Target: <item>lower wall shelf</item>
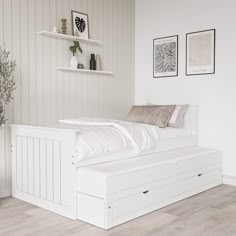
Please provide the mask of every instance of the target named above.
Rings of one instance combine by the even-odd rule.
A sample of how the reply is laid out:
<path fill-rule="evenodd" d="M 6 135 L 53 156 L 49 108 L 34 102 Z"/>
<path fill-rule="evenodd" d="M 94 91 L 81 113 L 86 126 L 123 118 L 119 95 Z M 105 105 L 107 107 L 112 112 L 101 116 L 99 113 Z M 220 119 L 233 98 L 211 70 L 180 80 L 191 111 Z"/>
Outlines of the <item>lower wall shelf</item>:
<path fill-rule="evenodd" d="M 100 74 L 109 75 L 113 75 L 113 73 L 108 71 L 100 71 L 96 70 L 80 69 L 73 69 L 69 67 L 57 67 L 56 70 L 64 71 L 69 72 L 76 72 L 85 73 Z"/>

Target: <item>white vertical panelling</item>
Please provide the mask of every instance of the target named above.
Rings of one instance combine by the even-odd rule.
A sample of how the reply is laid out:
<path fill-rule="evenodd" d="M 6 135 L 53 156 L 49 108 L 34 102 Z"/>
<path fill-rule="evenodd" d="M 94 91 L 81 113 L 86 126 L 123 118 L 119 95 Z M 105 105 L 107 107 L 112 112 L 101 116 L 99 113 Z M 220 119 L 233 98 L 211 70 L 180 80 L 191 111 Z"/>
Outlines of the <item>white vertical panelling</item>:
<path fill-rule="evenodd" d="M 28 192 L 28 141 L 27 137 L 22 137 L 21 142 L 22 162 L 22 185 L 23 183 L 22 190 L 24 192 Z"/>
<path fill-rule="evenodd" d="M 34 177 L 33 175 L 34 183 L 34 195 L 40 197 L 40 143 L 39 139 L 34 139 L 33 149 L 34 153 L 33 155 L 34 171 Z"/>
<path fill-rule="evenodd" d="M 82 104 L 82 115 L 85 116 L 87 115 L 88 95 L 88 83 L 87 76 L 88 75 L 84 74 L 80 76 L 82 82 L 81 86 L 82 90 L 81 88 L 82 100 L 81 98 Z M 81 44 L 81 45 L 83 49 L 83 54 L 79 56 L 82 58 L 82 62 L 85 66 L 85 68 L 89 68 L 89 55 L 87 54 L 88 46 L 87 44 Z M 87 0 L 81 0 L 80 3 L 80 12 L 87 13 Z"/>
<path fill-rule="evenodd" d="M 21 123 L 22 121 L 22 110 L 20 105 L 18 104 L 22 104 L 21 95 L 21 67 L 20 65 L 21 51 L 20 29 L 21 30 L 20 24 L 21 26 L 20 17 L 20 0 L 15 0 L 11 2 L 14 3 L 14 7 L 12 9 L 12 22 L 14 22 L 14 24 L 12 24 L 12 36 L 14 40 L 14 46 L 12 50 L 13 57 L 16 61 L 18 65 L 17 65 L 15 74 L 17 91 L 15 91 L 14 98 L 15 98 L 13 102 L 14 104 L 14 123 Z"/>
<path fill-rule="evenodd" d="M 68 170 L 64 167 L 70 165 L 71 165 L 71 154 L 64 148 L 62 151 L 61 145 L 61 141 L 49 139 L 43 139 L 33 138 L 26 136 L 18 136 L 13 136 L 13 143 L 15 143 L 16 159 L 15 168 L 16 172 L 14 172 L 16 176 L 16 190 L 53 202 L 60 204 L 62 203 L 62 198 L 67 199 L 68 192 L 66 191 L 62 194 L 61 187 L 64 182 L 64 189 L 68 189 L 68 186 L 65 186 L 69 173 L 65 172 Z M 65 142 L 69 142 L 73 146 L 73 140 L 65 140 Z M 62 155 L 66 156 L 62 163 Z"/>
<path fill-rule="evenodd" d="M 54 202 L 58 204 L 62 203 L 61 202 L 61 147 L 60 142 L 56 141 L 54 141 L 54 146 L 53 148 L 54 152 L 54 157 L 53 162 L 54 160 L 54 166 L 58 168 L 54 168 L 53 176 L 54 180 Z"/>
<path fill-rule="evenodd" d="M 47 200 L 52 201 L 54 200 L 53 192 L 54 190 L 54 163 L 53 146 L 53 142 L 50 140 L 48 140 L 47 143 L 47 156 L 46 154 L 47 160 L 47 165 L 46 163 L 47 169 Z"/>
<path fill-rule="evenodd" d="M 28 31 L 28 25 L 30 21 L 30 19 L 28 19 L 28 4 L 27 0 L 21 0 L 20 3 L 20 39 L 21 45 L 20 44 L 21 52 L 20 62 L 18 62 L 18 66 L 20 66 L 21 70 L 21 102 L 22 117 L 22 121 L 25 125 L 29 123 L 29 88 L 30 90 L 29 83 L 29 52 Z"/>
<path fill-rule="evenodd" d="M 64 89 L 63 81 L 64 83 L 64 74 L 59 71 L 57 71 L 56 74 L 58 82 L 58 87 L 56 91 L 57 93 L 57 103 L 53 105 L 56 106 L 57 106 L 58 112 L 58 117 L 59 117 L 63 118 L 64 116 L 63 102 L 64 98 L 63 87 Z M 57 59 L 56 61 L 57 65 L 61 65 L 63 64 L 64 56 L 62 48 L 64 48 L 64 44 L 63 40 L 57 40 L 56 45 L 57 43 L 57 48 L 58 50 L 56 52 Z M 62 30 L 60 29 L 61 25 L 61 19 L 63 16 L 63 0 L 57 0 L 57 7 L 56 5 L 57 13 L 57 24 L 58 30 Z"/>
<path fill-rule="evenodd" d="M 31 0 L 29 1 L 28 2 L 28 20 L 29 18 L 28 22 L 28 45 L 29 65 L 29 93 L 29 120 L 30 124 L 34 124 L 35 125 L 37 124 L 37 120 L 36 103 L 37 96 L 35 96 L 36 92 L 36 26 L 35 28 L 36 22 L 36 18 L 34 17 L 36 13 L 35 4 L 35 0 Z"/>
<path fill-rule="evenodd" d="M 34 139 L 32 138 L 28 138 L 28 192 L 33 195 L 34 195 Z"/>
<path fill-rule="evenodd" d="M 51 121 L 53 121 L 57 120 L 58 114 L 58 107 L 57 103 L 58 95 L 57 97 L 58 91 L 58 82 L 57 73 L 55 69 L 55 68 L 57 64 L 57 43 L 54 42 L 56 41 L 52 38 L 50 41 L 50 66 L 51 64 L 50 73 L 51 82 L 50 91 L 51 98 L 50 101 L 51 101 L 50 108 L 51 106 L 50 113 Z M 50 29 L 57 25 L 57 0 L 51 0 L 50 3 Z"/>
<path fill-rule="evenodd" d="M 23 129 L 18 126 L 14 126 L 12 134 L 13 172 L 13 179 L 12 184 L 13 196 L 20 199 L 25 199 L 26 195 L 29 202 L 69 217 L 76 220 L 76 182 L 73 182 L 76 177 L 75 155 L 76 139 L 76 133 L 55 129 L 55 130 L 44 128 L 46 129 L 38 129 L 27 127 L 22 134 Z"/>
<path fill-rule="evenodd" d="M 97 5 L 99 14 L 97 14 L 97 28 L 99 25 L 99 29 L 97 31 L 97 38 L 101 40 L 102 43 L 103 41 L 104 24 L 103 21 L 103 8 L 104 10 L 103 4 L 103 0 L 98 0 Z M 98 93 L 99 91 L 98 97 L 99 117 L 102 117 L 103 115 L 103 92 L 102 88 L 103 90 L 104 77 L 101 75 L 99 75 L 98 78 Z M 99 47 L 99 52 L 101 60 L 101 68 L 103 71 L 103 57 L 104 59 L 103 52 L 103 46 L 101 47 Z"/>
<path fill-rule="evenodd" d="M 64 112 L 64 116 L 68 117 L 68 114 L 70 114 L 70 110 L 71 106 L 69 98 L 70 96 L 69 84 L 70 84 L 72 74 L 70 73 L 68 73 L 64 75 L 63 82 L 63 91 L 64 97 L 63 104 Z M 67 31 L 71 30 L 70 29 L 69 27 L 70 17 L 70 1 L 66 0 L 63 0 L 63 17 L 67 18 Z M 68 65 L 69 58 L 71 55 L 69 54 L 68 45 L 72 44 L 72 42 L 63 41 L 63 63 L 64 65 Z"/>
<path fill-rule="evenodd" d="M 40 162 L 39 168 L 40 178 L 40 197 L 44 199 L 47 199 L 47 159 L 46 154 L 47 156 L 46 148 L 47 150 L 47 145 L 46 140 L 40 140 L 40 152 L 39 156 Z"/>
<path fill-rule="evenodd" d="M 36 91 L 35 98 L 36 96 L 36 102 L 37 120 L 37 124 L 41 126 L 44 122 L 44 105 L 43 100 L 44 102 L 43 93 L 43 88 L 44 90 L 43 83 L 44 85 L 43 76 L 44 72 L 43 71 L 43 38 L 41 37 L 36 37 L 36 86 L 37 86 Z M 35 11 L 36 9 L 36 30 L 37 32 L 43 30 L 43 1 L 41 0 L 36 0 Z"/>
<path fill-rule="evenodd" d="M 131 68 L 134 68 L 133 70 L 129 70 L 130 74 L 130 78 L 134 78 L 129 80 L 130 85 L 129 86 L 131 89 L 131 96 L 129 96 L 130 101 L 129 102 L 128 104 L 132 104 L 134 103 L 135 93 L 135 59 L 135 29 L 130 35 L 130 56 L 129 61 Z M 136 27 L 135 26 L 135 7 L 133 2 L 131 0 L 130 5 L 131 12 L 130 19 L 130 28 Z"/>
<path fill-rule="evenodd" d="M 71 81 L 70 84 L 70 100 L 69 104 L 70 102 L 71 115 L 72 117 L 76 117 L 76 111 L 72 108 L 75 107 L 76 107 L 76 87 L 77 89 L 76 84 L 76 75 L 74 74 L 72 74 L 70 80 Z M 70 9 L 76 9 L 76 1 L 74 0 L 70 0 Z"/>
<path fill-rule="evenodd" d="M 51 80 L 50 67 L 51 69 L 50 60 L 50 42 L 51 38 L 44 37 L 43 40 L 43 49 L 42 47 L 43 53 L 43 79 L 44 83 L 43 89 L 44 93 L 43 94 L 44 114 L 44 123 L 49 124 L 51 120 L 50 114 L 51 102 L 51 95 L 50 84 Z M 50 27 L 50 1 L 46 0 L 43 0 L 43 29 L 47 30 L 51 30 Z"/>
<path fill-rule="evenodd" d="M 99 114 L 98 95 L 99 95 L 98 86 L 98 82 L 99 76 L 95 75 L 92 76 L 88 76 L 87 80 L 88 82 L 88 89 L 87 87 L 88 95 L 88 104 L 87 102 L 88 110 L 88 116 L 93 116 L 93 117 Z M 94 0 L 93 1 L 89 0 L 88 3 L 88 10 L 87 12 L 89 16 L 90 28 L 90 32 L 91 38 L 98 38 L 97 35 L 97 2 L 98 1 Z M 90 59 L 90 54 L 95 53 L 99 50 L 95 47 L 97 46 L 92 47 L 88 44 L 88 50 L 87 55 L 88 53 L 88 59 Z"/>
<path fill-rule="evenodd" d="M 16 164 L 16 172 L 17 184 L 16 182 L 17 189 L 22 191 L 22 142 L 21 137 L 17 137 L 16 144 L 16 151 L 17 155 L 15 156 L 17 157 Z"/>
<path fill-rule="evenodd" d="M 17 61 L 16 80 L 17 88 L 13 105 L 9 107 L 8 117 L 10 122 L 21 124 L 47 125 L 65 117 L 71 117 L 92 116 L 121 118 L 125 116 L 133 102 L 133 80 L 134 52 L 133 48 L 134 42 L 134 0 L 14 0 L 0 0 L 0 46 L 5 42 L 8 49 L 12 52 L 12 57 Z M 63 73 L 55 70 L 55 66 L 69 66 L 71 55 L 69 48 L 72 42 L 38 36 L 36 32 L 43 30 L 52 30 L 53 26 L 57 26 L 61 30 L 61 18 L 65 16 L 68 20 L 68 32 L 71 33 L 71 9 L 89 14 L 90 37 L 102 41 L 100 46 L 82 43 L 83 54 L 77 53 L 78 61 L 89 68 L 90 53 L 101 54 L 102 69 L 114 71 L 114 78 L 108 76 L 71 73 Z M 34 140 L 34 150 L 28 149 L 23 145 L 21 151 L 28 152 L 28 158 L 34 153 L 34 158 L 30 159 L 28 169 L 26 173 L 31 176 L 31 168 L 33 164 L 34 175 L 29 182 L 25 182 L 25 176 L 19 176 L 17 187 L 26 189 L 38 197 L 41 193 L 45 199 L 53 197 L 48 185 L 39 190 L 39 181 L 45 182 L 50 169 L 40 171 L 40 162 L 46 162 L 46 143 L 38 140 Z M 9 132 L 6 127 L 0 134 L 0 190 L 10 187 L 10 153 Z M 60 186 L 54 181 L 54 192 L 61 192 Z M 59 144 L 53 144 L 54 153 L 59 152 Z M 23 160 L 17 160 L 17 164 L 21 165 Z M 38 150 L 40 148 L 40 157 L 37 157 Z M 54 173 L 54 179 L 60 173 Z M 54 199 L 59 203 L 62 199 Z M 34 180 L 34 189 L 31 188 Z M 60 161 L 54 158 L 54 162 Z"/>

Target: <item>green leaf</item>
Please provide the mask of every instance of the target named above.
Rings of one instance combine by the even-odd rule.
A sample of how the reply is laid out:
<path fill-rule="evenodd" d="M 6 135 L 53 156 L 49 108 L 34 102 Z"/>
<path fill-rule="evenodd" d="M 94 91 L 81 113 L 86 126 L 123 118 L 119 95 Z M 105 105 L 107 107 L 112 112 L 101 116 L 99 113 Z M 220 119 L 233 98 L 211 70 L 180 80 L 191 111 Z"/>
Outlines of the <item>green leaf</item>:
<path fill-rule="evenodd" d="M 79 42 L 77 41 L 73 41 L 74 45 L 69 47 L 70 51 L 74 54 L 73 55 L 76 53 L 77 49 L 78 49 L 78 50 L 81 54 L 83 52 Z"/>

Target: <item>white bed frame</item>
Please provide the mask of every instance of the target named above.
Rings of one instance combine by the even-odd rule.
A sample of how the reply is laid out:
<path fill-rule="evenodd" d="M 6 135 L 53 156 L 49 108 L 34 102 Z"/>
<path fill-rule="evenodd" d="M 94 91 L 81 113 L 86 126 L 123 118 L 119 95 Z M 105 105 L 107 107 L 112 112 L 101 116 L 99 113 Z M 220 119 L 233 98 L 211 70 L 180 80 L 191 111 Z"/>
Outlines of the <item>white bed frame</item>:
<path fill-rule="evenodd" d="M 19 199 L 49 210 L 74 220 L 79 218 L 78 207 L 81 207 L 78 203 L 77 186 L 77 175 L 80 170 L 77 165 L 77 160 L 76 139 L 77 135 L 75 130 L 44 127 L 40 127 L 17 125 L 12 125 L 12 196 Z M 193 135 L 193 138 L 189 146 L 197 146 L 197 130 L 198 110 L 198 106 L 191 106 L 186 115 L 185 127 L 190 129 Z M 99 226 L 106 229 L 115 225 L 108 225 L 104 226 Z M 177 146 L 176 148 L 182 148 Z"/>
<path fill-rule="evenodd" d="M 77 209 L 76 194 L 76 131 L 42 127 L 16 126 L 12 126 L 12 196 L 22 200 L 75 220 L 77 218 L 76 207 Z"/>

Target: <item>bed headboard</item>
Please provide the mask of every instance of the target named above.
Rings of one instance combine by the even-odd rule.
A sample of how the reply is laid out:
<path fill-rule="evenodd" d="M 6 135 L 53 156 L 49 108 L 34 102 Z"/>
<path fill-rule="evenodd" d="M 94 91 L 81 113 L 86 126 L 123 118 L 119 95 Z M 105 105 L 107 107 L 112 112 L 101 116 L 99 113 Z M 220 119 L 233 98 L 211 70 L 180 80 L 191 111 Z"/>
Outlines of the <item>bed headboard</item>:
<path fill-rule="evenodd" d="M 198 133 L 198 112 L 199 108 L 198 105 L 190 105 L 190 106 L 186 113 L 184 123 L 184 128 L 188 128 L 190 131 L 191 129 L 191 131 L 193 135 L 197 135 Z"/>

